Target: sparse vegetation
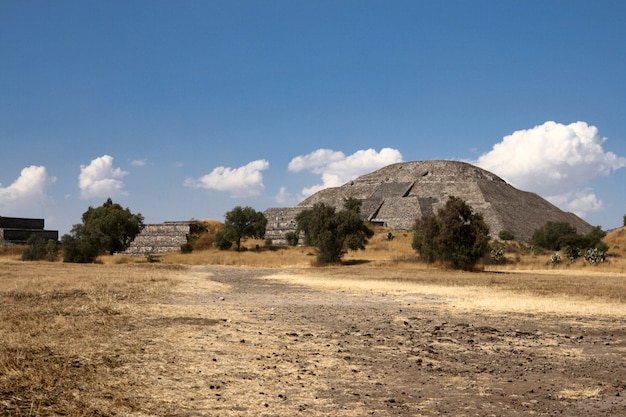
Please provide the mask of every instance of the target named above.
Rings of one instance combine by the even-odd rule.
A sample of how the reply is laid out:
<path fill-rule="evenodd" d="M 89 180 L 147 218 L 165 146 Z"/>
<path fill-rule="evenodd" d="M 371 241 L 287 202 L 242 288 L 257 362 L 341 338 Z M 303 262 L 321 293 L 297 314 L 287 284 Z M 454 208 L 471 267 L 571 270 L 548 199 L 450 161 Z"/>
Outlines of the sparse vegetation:
<path fill-rule="evenodd" d="M 181 253 L 186 254 L 191 253 L 193 250 L 193 246 L 191 242 L 188 242 L 181 245 Z"/>
<path fill-rule="evenodd" d="M 505 261 L 505 253 L 507 246 L 505 243 L 498 241 L 494 241 L 490 246 L 491 249 L 490 252 L 491 259 L 496 263 L 501 263 Z"/>

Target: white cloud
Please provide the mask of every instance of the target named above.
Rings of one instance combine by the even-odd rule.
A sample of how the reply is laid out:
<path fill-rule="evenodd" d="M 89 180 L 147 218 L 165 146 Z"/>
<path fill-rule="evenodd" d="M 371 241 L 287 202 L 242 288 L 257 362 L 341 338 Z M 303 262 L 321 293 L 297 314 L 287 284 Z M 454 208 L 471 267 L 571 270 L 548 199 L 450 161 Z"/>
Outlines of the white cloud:
<path fill-rule="evenodd" d="M 589 187 L 582 190 L 569 192 L 554 196 L 547 196 L 546 198 L 556 205 L 567 211 L 572 212 L 582 217 L 589 213 L 598 212 L 603 209 L 603 203 L 597 197 Z"/>
<path fill-rule="evenodd" d="M 82 199 L 95 198 L 105 198 L 120 194 L 126 194 L 122 191 L 124 184 L 121 179 L 129 173 L 117 168 L 113 168 L 113 157 L 108 155 L 104 155 L 93 160 L 88 166 L 80 165 L 79 181 L 80 195 Z"/>
<path fill-rule="evenodd" d="M 233 198 L 243 197 L 260 195 L 264 188 L 262 171 L 269 169 L 269 162 L 266 160 L 255 160 L 241 167 L 237 168 L 224 167 L 222 166 L 215 168 L 212 172 L 197 179 L 186 178 L 184 185 L 193 188 L 203 188 L 230 192 Z"/>
<path fill-rule="evenodd" d="M 56 178 L 48 175 L 46 168 L 43 166 L 30 166 L 22 169 L 20 176 L 10 185 L 4 188 L 0 183 L 0 211 L 4 214 L 15 214 L 19 215 L 25 210 L 31 209 L 35 206 L 39 206 L 48 202 L 48 197 L 46 193 L 47 187 L 55 182 Z"/>
<path fill-rule="evenodd" d="M 275 195 L 274 199 L 276 203 L 280 204 L 282 206 L 290 206 L 298 204 L 298 197 L 292 194 L 287 191 L 286 187 L 280 187 L 279 192 Z"/>
<path fill-rule="evenodd" d="M 581 121 L 567 125 L 549 121 L 531 129 L 517 131 L 503 138 L 502 142 L 495 145 L 491 151 L 479 157 L 475 164 L 500 176 L 519 189 L 538 193 L 563 209 L 573 211 L 581 215 L 601 209 L 602 203 L 587 186 L 595 177 L 608 175 L 615 170 L 626 167 L 626 159 L 611 152 L 605 152 L 602 146 L 606 139 L 599 136 L 597 128 Z"/>
<path fill-rule="evenodd" d="M 289 171 L 294 172 L 309 171 L 317 175 L 321 175 L 322 183 L 309 187 L 304 188 L 301 193 L 306 197 L 324 188 L 341 186 L 348 181 L 362 175 L 396 162 L 402 162 L 402 154 L 397 150 L 389 148 L 382 148 L 379 153 L 375 149 L 360 150 L 347 157 L 343 152 L 326 149 L 320 149 L 303 156 L 298 156 L 292 159 L 288 166 Z"/>
<path fill-rule="evenodd" d="M 142 167 L 146 165 L 146 159 L 136 159 L 131 161 L 131 166 L 138 167 Z"/>

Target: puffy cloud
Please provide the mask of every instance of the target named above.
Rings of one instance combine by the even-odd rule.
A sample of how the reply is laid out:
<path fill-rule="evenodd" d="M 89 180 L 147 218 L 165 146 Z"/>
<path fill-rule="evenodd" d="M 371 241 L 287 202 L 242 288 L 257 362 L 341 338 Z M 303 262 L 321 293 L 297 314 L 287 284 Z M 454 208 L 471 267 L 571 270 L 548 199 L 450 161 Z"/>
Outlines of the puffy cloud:
<path fill-rule="evenodd" d="M 274 197 L 274 201 L 281 206 L 287 207 L 288 206 L 294 206 L 298 204 L 302 197 L 296 194 L 291 193 L 284 187 L 280 187 L 279 191 Z"/>
<path fill-rule="evenodd" d="M 603 207 L 603 203 L 597 197 L 589 187 L 582 190 L 569 192 L 554 196 L 547 196 L 547 198 L 554 204 L 567 211 L 572 212 L 582 217 L 589 213 L 602 211 Z"/>
<path fill-rule="evenodd" d="M 269 162 L 266 160 L 255 160 L 241 167 L 237 168 L 224 167 L 222 166 L 215 168 L 212 172 L 197 179 L 187 178 L 184 183 L 186 187 L 211 189 L 221 191 L 226 191 L 230 192 L 232 197 L 239 198 L 237 197 L 257 196 L 264 190 L 263 177 L 261 171 L 269 169 Z"/>
<path fill-rule="evenodd" d="M 616 170 L 626 166 L 626 159 L 611 152 L 605 152 L 602 146 L 606 139 L 599 136 L 597 128 L 581 121 L 567 125 L 549 121 L 531 129 L 517 131 L 503 138 L 502 142 L 495 144 L 491 151 L 479 157 L 475 164 L 500 176 L 518 188 L 538 193 L 563 209 L 573 211 L 582 216 L 589 212 L 601 210 L 603 204 L 587 186 L 595 177 L 608 175 Z"/>
<path fill-rule="evenodd" d="M 4 213 L 9 214 L 13 213 L 18 214 L 22 211 L 37 205 L 45 204 L 48 199 L 46 192 L 47 187 L 55 182 L 57 178 L 49 176 L 44 166 L 29 166 L 21 170 L 20 176 L 10 185 L 4 188 L 0 183 L 0 210 Z"/>
<path fill-rule="evenodd" d="M 79 181 L 80 195 L 82 199 L 95 198 L 105 198 L 120 194 L 125 194 L 122 190 L 124 184 L 121 179 L 129 173 L 117 168 L 113 168 L 113 157 L 109 155 L 104 155 L 93 160 L 88 166 L 80 165 Z"/>
<path fill-rule="evenodd" d="M 340 186 L 350 180 L 362 175 L 396 162 L 402 162 L 402 154 L 397 150 L 389 148 L 382 148 L 379 153 L 375 149 L 360 150 L 347 157 L 343 152 L 326 149 L 320 149 L 303 156 L 298 156 L 292 159 L 288 166 L 288 170 L 292 172 L 308 171 L 321 176 L 322 184 L 316 185 L 302 189 L 303 196 L 308 196 L 324 188 Z"/>

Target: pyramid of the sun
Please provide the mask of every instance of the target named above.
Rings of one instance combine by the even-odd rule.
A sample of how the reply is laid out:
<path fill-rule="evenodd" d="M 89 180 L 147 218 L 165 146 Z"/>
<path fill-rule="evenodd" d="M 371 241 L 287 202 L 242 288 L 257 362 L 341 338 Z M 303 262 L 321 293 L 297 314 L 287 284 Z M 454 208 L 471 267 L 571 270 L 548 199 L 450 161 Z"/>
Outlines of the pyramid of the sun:
<path fill-rule="evenodd" d="M 544 225 L 547 221 L 566 222 L 575 227 L 578 233 L 586 233 L 593 227 L 574 214 L 563 211 L 536 194 L 518 190 L 494 174 L 465 162 L 436 160 L 399 163 L 390 165 L 337 187 L 324 189 L 311 196 L 292 208 L 270 208 L 264 212 L 268 220 L 266 237 L 277 243 L 285 243 L 285 233 L 296 229 L 295 216 L 301 211 L 319 202 L 342 209 L 345 198 L 355 198 L 362 201 L 361 213 L 364 220 L 398 230 L 408 230 L 412 228 L 416 219 L 426 214 L 433 214 L 444 205 L 450 196 L 460 197 L 477 212 L 482 214 L 490 229 L 490 235 L 496 239 L 500 231 L 506 230 L 514 235 L 516 240 L 529 241 L 534 231 Z"/>

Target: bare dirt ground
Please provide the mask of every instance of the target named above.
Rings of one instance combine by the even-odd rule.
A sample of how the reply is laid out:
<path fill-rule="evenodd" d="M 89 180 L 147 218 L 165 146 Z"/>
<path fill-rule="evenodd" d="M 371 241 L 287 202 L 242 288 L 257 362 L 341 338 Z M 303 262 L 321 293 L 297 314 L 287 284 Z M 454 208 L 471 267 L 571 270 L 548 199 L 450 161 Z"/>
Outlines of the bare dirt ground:
<path fill-rule="evenodd" d="M 151 318 L 151 336 L 146 342 L 144 355 L 158 357 L 159 367 L 147 369 L 142 381 L 172 395 L 150 412 L 171 415 L 259 416 L 316 415 L 356 416 L 375 415 L 476 415 L 480 416 L 553 415 L 626 415 L 626 329 L 622 320 L 521 314 L 457 313 L 446 307 L 446 299 L 415 295 L 391 296 L 379 293 L 322 291 L 258 277 L 274 272 L 270 270 L 196 267 L 194 278 L 169 301 L 180 309 L 173 317 Z"/>
<path fill-rule="evenodd" d="M 71 366 L 78 373 L 98 369 L 91 379 L 82 378 L 69 393 L 66 385 L 60 401 L 85 403 L 82 415 L 179 416 L 525 416 L 529 415 L 602 416 L 626 415 L 626 329 L 623 317 L 573 314 L 514 313 L 458 308 L 445 296 L 358 290 L 347 287 L 332 290 L 279 279 L 276 269 L 196 266 L 189 269 L 171 290 L 143 301 L 140 314 L 111 304 L 116 313 L 102 315 L 102 332 L 112 331 L 109 343 L 98 339 L 106 354 L 75 354 Z M 24 393 L 0 389 L 0 415 L 58 415 L 69 408 L 50 402 L 38 404 L 24 398 Z"/>

